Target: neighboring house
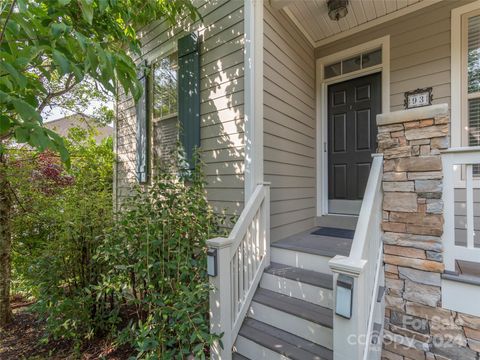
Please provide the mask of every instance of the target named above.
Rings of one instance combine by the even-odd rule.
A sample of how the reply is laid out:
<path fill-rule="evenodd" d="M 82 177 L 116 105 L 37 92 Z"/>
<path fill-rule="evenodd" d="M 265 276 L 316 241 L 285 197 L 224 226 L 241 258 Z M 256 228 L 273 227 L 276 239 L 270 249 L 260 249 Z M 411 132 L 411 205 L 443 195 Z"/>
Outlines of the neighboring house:
<path fill-rule="evenodd" d="M 97 133 L 95 136 L 97 143 L 99 143 L 104 139 L 108 137 L 112 137 L 114 135 L 114 131 L 113 127 L 108 125 L 99 127 L 93 121 L 93 120 L 86 115 L 79 114 L 72 115 L 50 121 L 45 123 L 45 127 L 55 131 L 62 136 L 67 136 L 70 129 L 75 127 L 89 130 L 91 129 L 95 129 Z"/>
<path fill-rule="evenodd" d="M 191 25 L 186 17 L 175 26 L 156 21 L 142 31 L 143 59 L 152 70 L 141 76 L 146 92 L 136 105 L 127 97 L 118 102 L 116 130 L 116 195 L 117 207 L 136 181 L 148 186 L 154 167 L 165 159 L 179 138 L 190 157 L 195 146 L 200 147 L 208 183 L 207 197 L 216 210 L 240 216 L 227 239 L 209 239 L 209 273 L 216 290 L 211 292 L 211 331 L 223 334 L 222 344 L 212 347 L 212 358 L 263 359 L 478 359 L 480 355 L 480 242 L 476 234 L 480 228 L 480 1 L 448 0 L 337 0 L 195 1 L 203 20 Z M 431 87 L 432 105 L 405 110 L 406 92 Z M 409 97 L 410 108 L 430 99 L 428 89 L 425 94 Z"/>

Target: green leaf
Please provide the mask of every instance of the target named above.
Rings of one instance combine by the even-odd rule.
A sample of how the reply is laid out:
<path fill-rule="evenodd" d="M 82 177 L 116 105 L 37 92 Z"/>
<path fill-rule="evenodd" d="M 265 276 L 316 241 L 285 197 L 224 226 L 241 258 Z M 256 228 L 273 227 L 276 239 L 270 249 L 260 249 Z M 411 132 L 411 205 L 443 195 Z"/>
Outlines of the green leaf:
<path fill-rule="evenodd" d="M 6 116 L 2 115 L 0 115 L 0 134 L 4 134 L 8 132 L 11 128 L 12 126 L 12 122 L 10 118 Z"/>
<path fill-rule="evenodd" d="M 51 26 L 52 36 L 53 34 L 54 38 L 58 38 L 58 37 L 66 32 L 68 28 L 64 23 L 53 23 Z"/>
<path fill-rule="evenodd" d="M 27 9 L 26 4 L 26 0 L 17 0 L 17 3 L 16 3 L 18 7 L 20 13 L 21 12 L 25 12 Z"/>
<path fill-rule="evenodd" d="M 59 5 L 63 6 L 67 5 L 72 1 L 70 0 L 58 0 Z"/>
<path fill-rule="evenodd" d="M 15 130 L 15 138 L 18 142 L 22 143 L 26 143 L 29 142 L 30 138 L 30 128 L 23 126 L 21 127 L 17 127 Z"/>
<path fill-rule="evenodd" d="M 103 14 L 109 5 L 108 2 L 108 0 L 99 0 L 99 10 L 100 14 L 104 15 Z"/>
<path fill-rule="evenodd" d="M 19 87 L 25 87 L 27 83 L 27 80 L 24 75 L 20 74 L 14 66 L 8 62 L 2 62 L 1 61 L 0 66 L 13 77 Z"/>
<path fill-rule="evenodd" d="M 25 121 L 36 121 L 40 123 L 42 122 L 42 119 L 40 115 L 32 105 L 21 99 L 17 98 L 12 98 L 11 101 L 13 104 L 15 109 L 19 114 Z"/>
<path fill-rule="evenodd" d="M 63 53 L 55 49 L 52 50 L 53 59 L 58 66 L 60 67 L 61 71 L 61 75 L 63 75 L 67 74 L 70 70 L 70 63 L 69 61 Z"/>
<path fill-rule="evenodd" d="M 92 24 L 93 18 L 93 4 L 92 0 L 80 0 L 80 2 L 82 13 L 83 18 L 90 24 Z"/>

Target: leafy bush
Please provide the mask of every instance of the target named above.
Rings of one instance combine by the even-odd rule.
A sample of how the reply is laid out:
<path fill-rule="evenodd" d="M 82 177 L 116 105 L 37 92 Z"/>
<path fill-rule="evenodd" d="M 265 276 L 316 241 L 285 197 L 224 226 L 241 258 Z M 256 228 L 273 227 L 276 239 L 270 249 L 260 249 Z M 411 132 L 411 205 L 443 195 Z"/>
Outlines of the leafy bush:
<path fill-rule="evenodd" d="M 105 231 L 112 227 L 113 218 L 112 203 L 113 147 L 110 138 L 97 145 L 93 135 L 83 130 L 77 129 L 72 131 L 68 140 L 68 145 L 72 160 L 71 168 L 67 170 L 63 167 L 58 157 L 51 153 L 36 154 L 26 148 L 12 153 L 16 166 L 12 167 L 11 182 L 17 193 L 17 202 L 15 215 L 13 219 L 13 251 L 14 281 L 37 300 L 34 308 L 46 322 L 47 334 L 55 338 L 73 339 L 78 346 L 84 339 L 90 337 L 105 325 L 97 319 L 101 312 L 92 287 L 99 284 L 103 270 L 94 257 L 98 246 L 102 243 Z"/>
<path fill-rule="evenodd" d="M 68 142 L 72 160 L 71 169 L 63 168 L 58 158 L 49 152 L 34 156 L 16 153 L 17 164 L 12 171 L 12 180 L 18 194 L 18 204 L 13 224 L 15 283 L 30 293 L 37 301 L 33 308 L 46 322 L 46 341 L 51 338 L 72 340 L 77 350 L 86 339 L 99 335 L 110 335 L 120 344 L 130 344 L 137 352 L 137 358 L 154 359 L 182 359 L 192 355 L 197 359 L 207 358 L 209 346 L 216 338 L 209 333 L 208 305 L 209 287 L 206 271 L 206 240 L 220 234 L 220 227 L 225 219 L 214 214 L 206 199 L 204 177 L 200 170 L 200 162 L 194 171 L 185 171 L 183 158 L 180 151 L 171 164 L 161 170 L 150 186 L 135 188 L 117 215 L 112 212 L 112 192 L 113 156 L 111 139 L 97 145 L 92 137 L 80 130 L 74 130 Z"/>
<path fill-rule="evenodd" d="M 207 356 L 209 346 L 215 338 L 209 332 L 208 307 L 209 286 L 206 271 L 206 240 L 219 233 L 219 225 L 223 220 L 215 215 L 206 199 L 203 176 L 199 165 L 195 171 L 178 173 L 164 169 L 147 189 L 137 188 L 131 198 L 127 200 L 118 216 L 114 229 L 100 248 L 98 258 L 109 271 L 105 274 L 99 294 L 115 303 L 124 304 L 122 309 L 115 308 L 112 314 L 115 318 L 122 311 L 134 313 L 134 319 L 120 332 L 119 341 L 130 343 L 138 352 L 138 358 L 155 359 L 183 359 L 192 353 L 197 360 Z M 181 162 L 172 167 L 178 169 Z"/>

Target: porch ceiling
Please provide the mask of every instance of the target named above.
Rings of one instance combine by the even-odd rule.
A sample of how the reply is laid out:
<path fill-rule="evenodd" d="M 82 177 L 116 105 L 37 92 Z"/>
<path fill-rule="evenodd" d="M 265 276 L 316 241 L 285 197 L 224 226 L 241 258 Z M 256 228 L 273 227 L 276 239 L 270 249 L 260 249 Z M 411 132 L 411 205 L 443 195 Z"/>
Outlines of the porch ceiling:
<path fill-rule="evenodd" d="M 304 34 L 314 47 L 318 47 L 384 22 L 420 9 L 438 2 L 448 0 L 350 0 L 348 6 L 348 14 L 337 22 L 330 19 L 328 15 L 327 0 L 270 0 L 273 7 L 282 7 L 288 15 L 297 26 Z"/>

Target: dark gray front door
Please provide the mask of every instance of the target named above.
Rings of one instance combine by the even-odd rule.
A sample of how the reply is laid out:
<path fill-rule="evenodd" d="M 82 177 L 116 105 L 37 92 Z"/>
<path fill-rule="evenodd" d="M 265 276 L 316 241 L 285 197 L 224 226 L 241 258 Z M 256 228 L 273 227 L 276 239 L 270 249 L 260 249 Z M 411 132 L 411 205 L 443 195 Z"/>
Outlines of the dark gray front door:
<path fill-rule="evenodd" d="M 381 112 L 381 74 L 375 74 L 328 86 L 328 155 L 329 187 L 329 213 L 358 214 L 364 194 L 370 170 L 372 159 L 371 155 L 376 149 L 376 115 Z"/>

